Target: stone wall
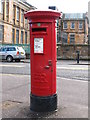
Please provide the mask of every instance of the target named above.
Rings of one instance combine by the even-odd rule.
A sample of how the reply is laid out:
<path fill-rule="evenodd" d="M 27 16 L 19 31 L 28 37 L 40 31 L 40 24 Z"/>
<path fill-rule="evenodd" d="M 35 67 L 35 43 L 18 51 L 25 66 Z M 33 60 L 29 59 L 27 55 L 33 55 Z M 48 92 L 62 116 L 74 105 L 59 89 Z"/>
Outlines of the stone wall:
<path fill-rule="evenodd" d="M 89 55 L 90 51 L 89 48 L 90 50 L 90 45 L 79 45 L 81 44 L 77 45 L 68 45 L 62 44 L 64 45 L 58 44 L 57 45 L 57 59 L 71 59 L 76 60 L 77 56 L 77 51 L 79 51 L 80 59 L 83 60 L 81 59 L 85 60 L 90 59 Z"/>
<path fill-rule="evenodd" d="M 90 45 L 90 28 L 89 26 L 88 35 L 88 42 Z"/>

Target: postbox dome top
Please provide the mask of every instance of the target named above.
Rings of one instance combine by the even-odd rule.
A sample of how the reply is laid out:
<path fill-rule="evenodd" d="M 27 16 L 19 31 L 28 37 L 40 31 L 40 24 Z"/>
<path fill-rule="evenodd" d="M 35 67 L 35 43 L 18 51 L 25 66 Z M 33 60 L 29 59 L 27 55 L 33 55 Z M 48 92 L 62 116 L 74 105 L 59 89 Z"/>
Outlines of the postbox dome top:
<path fill-rule="evenodd" d="M 61 15 L 62 14 L 58 11 L 54 10 L 47 9 L 49 10 L 39 10 L 35 9 L 37 10 L 31 10 L 27 12 L 24 14 L 25 18 L 29 19 L 29 20 L 34 19 L 38 19 L 49 18 L 47 19 L 51 18 L 49 19 L 53 18 L 51 19 L 56 19 L 60 17 Z"/>

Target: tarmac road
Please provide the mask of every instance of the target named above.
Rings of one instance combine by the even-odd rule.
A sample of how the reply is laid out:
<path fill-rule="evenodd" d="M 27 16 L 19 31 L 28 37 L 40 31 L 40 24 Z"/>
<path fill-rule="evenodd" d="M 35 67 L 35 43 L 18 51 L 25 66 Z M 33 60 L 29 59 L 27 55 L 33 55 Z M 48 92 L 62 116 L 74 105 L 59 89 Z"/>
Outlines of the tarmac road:
<path fill-rule="evenodd" d="M 18 63 L 8 63 L 4 62 L 1 64 L 0 62 L 0 66 L 2 66 L 2 72 L 4 73 L 0 73 L 0 75 L 2 78 L 2 93 L 3 91 L 2 98 L 2 105 L 3 111 L 2 109 L 3 114 L 3 118 L 88 118 L 88 76 L 88 68 L 87 64 L 85 65 L 74 65 L 73 60 L 71 64 L 71 61 L 61 63 L 61 61 L 58 61 L 57 66 L 57 85 L 58 103 L 58 108 L 57 112 L 45 113 L 38 113 L 30 111 L 29 107 L 30 105 L 29 101 L 30 101 L 29 97 L 30 91 L 30 74 L 29 76 L 30 71 L 28 70 L 29 68 L 29 64 L 28 62 L 22 63 L 24 62 Z"/>
<path fill-rule="evenodd" d="M 63 61 L 57 61 L 57 76 L 60 77 L 73 79 L 80 80 L 87 80 L 85 81 L 89 80 L 88 77 L 88 62 L 86 61 L 80 61 L 80 62 L 79 66 L 77 63 L 76 65 L 76 61 L 65 61 L 61 60 Z M 0 67 L 2 67 L 2 73 L 7 74 L 17 74 L 30 75 L 30 60 L 26 60 L 26 61 L 23 62 L 23 61 L 19 63 L 14 63 L 16 62 L 10 63 L 4 62 L 0 63 Z"/>

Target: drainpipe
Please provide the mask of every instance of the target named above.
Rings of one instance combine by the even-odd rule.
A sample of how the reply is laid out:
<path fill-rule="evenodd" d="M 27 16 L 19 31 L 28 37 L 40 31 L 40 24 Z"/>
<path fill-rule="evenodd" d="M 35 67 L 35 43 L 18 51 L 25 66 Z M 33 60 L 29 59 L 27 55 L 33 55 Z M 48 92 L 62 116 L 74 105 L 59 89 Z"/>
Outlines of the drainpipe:
<path fill-rule="evenodd" d="M 85 43 L 87 43 L 87 26 L 88 28 L 87 23 L 87 17 L 85 13 Z"/>

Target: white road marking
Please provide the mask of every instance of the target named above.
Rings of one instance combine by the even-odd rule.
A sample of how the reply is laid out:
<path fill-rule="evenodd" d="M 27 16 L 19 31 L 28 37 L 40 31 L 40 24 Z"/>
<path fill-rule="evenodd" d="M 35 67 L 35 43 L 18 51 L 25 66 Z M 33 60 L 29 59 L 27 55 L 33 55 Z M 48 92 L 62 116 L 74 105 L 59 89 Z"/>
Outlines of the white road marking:
<path fill-rule="evenodd" d="M 57 69 L 61 69 L 74 70 L 88 70 L 88 67 L 69 67 L 71 66 L 65 67 L 59 67 L 58 65 Z"/>
<path fill-rule="evenodd" d="M 77 81 L 75 82 L 81 82 L 88 83 L 88 81 L 80 80 L 72 79 L 60 77 L 57 77 L 57 79 L 67 80 L 70 81 L 75 81 L 73 82 Z M 77 79 L 78 79 L 78 78 L 77 77 Z"/>
<path fill-rule="evenodd" d="M 13 65 L 6 65 L 0 64 L 0 67 L 15 67 L 20 68 L 25 66 L 15 65 L 11 64 Z"/>
<path fill-rule="evenodd" d="M 4 76 L 9 76 L 22 77 L 26 77 L 31 75 L 29 75 L 17 74 L 7 74 L 3 73 L 1 74 L 0 72 L 0 76 L 4 77 L 2 76 L 6 75 Z"/>

